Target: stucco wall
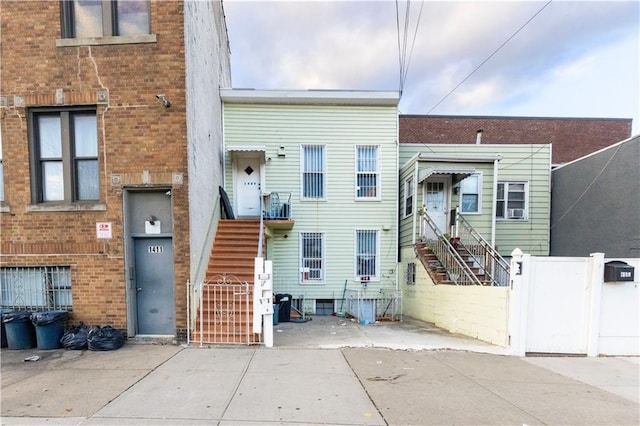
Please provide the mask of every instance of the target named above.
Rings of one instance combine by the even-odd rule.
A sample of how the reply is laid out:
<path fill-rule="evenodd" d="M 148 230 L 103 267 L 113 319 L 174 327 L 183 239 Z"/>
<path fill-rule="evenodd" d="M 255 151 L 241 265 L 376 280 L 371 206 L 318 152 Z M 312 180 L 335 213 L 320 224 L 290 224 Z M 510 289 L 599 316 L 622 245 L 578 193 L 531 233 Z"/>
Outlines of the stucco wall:
<path fill-rule="evenodd" d="M 640 135 L 634 138 L 587 157 L 553 170 L 552 175 L 551 246 L 551 256 L 587 256 L 591 253 L 602 252 L 608 257 L 640 257 Z"/>
<path fill-rule="evenodd" d="M 500 346 L 506 347 L 508 342 L 507 326 L 508 322 L 508 288 L 504 287 L 459 286 L 449 285 L 435 285 L 415 254 L 413 248 L 404 248 L 401 252 L 401 262 L 399 266 L 400 286 L 403 293 L 403 305 L 404 315 L 421 320 L 432 323 L 453 333 L 458 333 Z M 415 284 L 409 286 L 405 280 L 407 264 L 412 262 L 416 263 L 416 271 Z"/>
<path fill-rule="evenodd" d="M 198 265 L 203 254 L 209 254 L 211 246 L 207 238 L 208 230 L 218 195 L 218 186 L 223 186 L 222 111 L 219 88 L 231 86 L 231 74 L 227 34 L 221 2 L 209 2 L 187 1 L 185 5 L 185 43 L 188 155 L 190 218 L 191 264 L 190 275 L 192 280 L 199 279 Z"/>

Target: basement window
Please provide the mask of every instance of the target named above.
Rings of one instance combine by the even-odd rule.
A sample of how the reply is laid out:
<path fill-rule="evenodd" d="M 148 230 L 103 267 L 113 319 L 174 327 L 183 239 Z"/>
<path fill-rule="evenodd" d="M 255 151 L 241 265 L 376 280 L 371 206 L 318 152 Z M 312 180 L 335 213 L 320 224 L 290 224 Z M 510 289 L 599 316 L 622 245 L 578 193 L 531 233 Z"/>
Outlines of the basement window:
<path fill-rule="evenodd" d="M 40 310 L 47 309 L 72 310 L 71 271 L 70 266 L 40 266 L 36 267 L 0 267 L 0 303 L 2 308 L 18 310 Z"/>

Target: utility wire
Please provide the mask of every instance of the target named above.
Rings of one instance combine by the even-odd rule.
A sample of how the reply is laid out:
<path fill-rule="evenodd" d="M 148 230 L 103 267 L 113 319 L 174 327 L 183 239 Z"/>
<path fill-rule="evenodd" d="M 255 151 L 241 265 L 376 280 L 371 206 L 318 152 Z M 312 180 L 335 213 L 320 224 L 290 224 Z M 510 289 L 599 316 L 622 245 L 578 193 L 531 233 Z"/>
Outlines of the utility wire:
<path fill-rule="evenodd" d="M 410 0 L 407 0 L 403 28 L 401 37 L 399 1 L 396 0 L 396 20 L 398 44 L 399 68 L 400 73 L 399 78 L 399 85 L 400 93 L 402 93 L 408 72 L 412 54 L 415 43 L 424 4 L 424 0 L 422 0 L 421 6 L 419 11 L 411 45 L 409 51 L 409 55 L 407 58 L 407 53 L 410 25 L 410 13 L 411 7 Z"/>
<path fill-rule="evenodd" d="M 509 37 L 496 49 L 473 70 L 459 83 L 441 99 L 430 109 L 427 111 L 427 115 L 436 108 L 453 93 L 473 75 L 477 71 L 505 46 L 509 42 L 534 19 L 547 7 L 551 4 L 553 0 L 549 0 L 530 18 Z"/>

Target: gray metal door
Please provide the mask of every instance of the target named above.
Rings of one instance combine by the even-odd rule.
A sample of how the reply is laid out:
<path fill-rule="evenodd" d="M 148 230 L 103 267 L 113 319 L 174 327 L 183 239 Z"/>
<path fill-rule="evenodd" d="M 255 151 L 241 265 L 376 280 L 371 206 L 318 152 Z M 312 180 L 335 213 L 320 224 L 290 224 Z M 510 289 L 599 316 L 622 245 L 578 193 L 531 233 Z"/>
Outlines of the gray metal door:
<path fill-rule="evenodd" d="M 173 247 L 171 238 L 136 238 L 134 242 L 135 248 L 135 262 L 137 323 L 138 329 L 136 334 L 155 335 L 173 335 L 175 331 L 174 271 Z"/>

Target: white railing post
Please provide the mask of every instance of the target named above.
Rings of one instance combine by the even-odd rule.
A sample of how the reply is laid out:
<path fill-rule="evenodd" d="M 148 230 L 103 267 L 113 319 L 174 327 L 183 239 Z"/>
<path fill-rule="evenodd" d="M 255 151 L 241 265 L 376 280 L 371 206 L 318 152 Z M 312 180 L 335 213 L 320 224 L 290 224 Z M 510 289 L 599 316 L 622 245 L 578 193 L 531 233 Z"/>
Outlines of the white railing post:
<path fill-rule="evenodd" d="M 588 280 L 588 286 L 589 306 L 587 328 L 587 356 L 592 356 L 594 357 L 599 355 L 600 316 L 601 312 L 602 293 L 602 289 L 604 282 L 604 253 L 591 253 L 590 268 Z"/>
<path fill-rule="evenodd" d="M 524 253 L 516 247 L 511 254 L 509 309 L 508 316 L 508 345 L 510 350 L 510 354 L 516 356 L 526 356 L 526 351 L 528 321 L 529 289 L 529 282 L 531 263 L 530 255 Z"/>

